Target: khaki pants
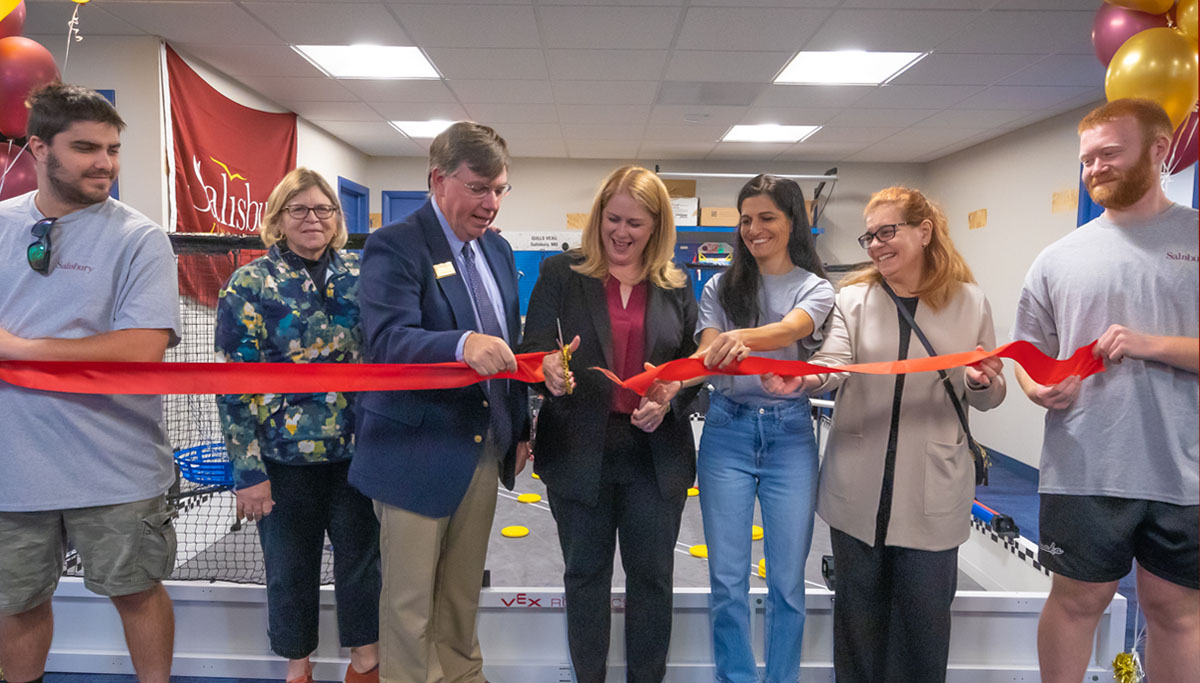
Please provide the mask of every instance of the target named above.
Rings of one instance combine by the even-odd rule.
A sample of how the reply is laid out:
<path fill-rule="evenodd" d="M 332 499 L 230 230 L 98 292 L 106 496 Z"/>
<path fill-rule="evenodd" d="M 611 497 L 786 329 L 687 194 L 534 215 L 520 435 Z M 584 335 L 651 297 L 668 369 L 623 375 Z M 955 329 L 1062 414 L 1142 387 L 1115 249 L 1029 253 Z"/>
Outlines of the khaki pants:
<path fill-rule="evenodd" d="M 380 521 L 380 549 L 382 565 L 382 589 L 380 599 L 380 679 L 388 683 L 483 683 L 482 656 L 475 628 L 486 554 L 497 498 L 498 462 L 486 452 L 479 462 L 463 500 L 450 517 L 431 518 L 375 501 L 375 511 Z"/>

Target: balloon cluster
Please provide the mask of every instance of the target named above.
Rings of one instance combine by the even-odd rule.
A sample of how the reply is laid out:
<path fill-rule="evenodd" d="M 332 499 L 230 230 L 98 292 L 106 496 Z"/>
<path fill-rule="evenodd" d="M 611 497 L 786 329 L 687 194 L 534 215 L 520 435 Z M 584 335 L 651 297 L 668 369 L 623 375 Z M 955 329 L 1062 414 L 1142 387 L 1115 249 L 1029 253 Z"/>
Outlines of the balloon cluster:
<path fill-rule="evenodd" d="M 1167 174 L 1174 174 L 1196 163 L 1198 154 L 1197 107 L 1198 85 L 1197 0 L 1106 0 L 1095 15 L 1092 38 L 1097 57 L 1107 67 L 1105 90 L 1108 101 L 1130 97 L 1147 98 L 1160 104 L 1169 116 L 1175 131 L 1170 154 L 1166 163 Z"/>
<path fill-rule="evenodd" d="M 0 201 L 36 189 L 36 173 L 32 157 L 22 142 L 25 137 L 28 114 L 25 102 L 31 92 L 59 78 L 59 71 L 51 54 L 37 42 L 21 36 L 26 16 L 25 0 L 0 0 Z"/>

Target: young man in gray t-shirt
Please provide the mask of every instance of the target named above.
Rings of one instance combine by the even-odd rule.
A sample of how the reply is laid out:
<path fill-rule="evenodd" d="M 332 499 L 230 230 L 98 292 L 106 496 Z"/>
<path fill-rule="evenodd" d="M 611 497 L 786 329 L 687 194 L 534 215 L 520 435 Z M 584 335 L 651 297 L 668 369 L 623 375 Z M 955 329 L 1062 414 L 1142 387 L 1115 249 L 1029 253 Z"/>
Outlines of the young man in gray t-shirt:
<path fill-rule="evenodd" d="M 175 537 L 164 493 L 175 477 L 158 396 L 72 394 L 30 390 L 0 383 L 0 584 L 0 664 L 9 683 L 41 681 L 52 637 L 51 597 L 61 576 L 66 545 L 73 545 L 83 563 L 85 587 L 111 598 L 121 617 L 134 668 L 142 682 L 168 683 L 174 635 L 172 605 L 161 582 L 174 567 Z M 0 360 L 161 361 L 167 346 L 178 341 L 180 326 L 175 263 L 168 238 L 159 225 L 108 195 L 119 170 L 120 133 L 125 125 L 114 108 L 99 93 L 75 86 L 54 83 L 31 95 L 28 136 L 38 175 L 38 190 L 0 203 Z"/>
<path fill-rule="evenodd" d="M 1056 574 L 1039 623 L 1038 644 L 1042 682 L 1079 681 L 1084 675 L 1099 618 L 1135 559 L 1138 596 L 1147 621 L 1146 668 L 1150 681 L 1190 681 L 1200 669 L 1200 437 L 1196 423 L 1200 408 L 1200 280 L 1197 211 L 1171 203 L 1158 183 L 1158 171 L 1171 146 L 1171 123 L 1160 106 L 1147 100 L 1117 100 L 1092 111 L 1080 124 L 1082 178 L 1093 200 L 1106 209 L 1101 216 L 1051 245 L 1036 258 L 1022 290 L 1012 334 L 1013 340 L 1027 340 L 1052 357 L 1063 358 L 1097 338 L 1095 354 L 1106 361 L 1106 372 L 1082 382 L 1075 376 L 1053 386 L 1036 385 L 1019 367 L 1016 375 L 1028 397 L 1047 411 L 1041 466 L 1040 561 Z"/>

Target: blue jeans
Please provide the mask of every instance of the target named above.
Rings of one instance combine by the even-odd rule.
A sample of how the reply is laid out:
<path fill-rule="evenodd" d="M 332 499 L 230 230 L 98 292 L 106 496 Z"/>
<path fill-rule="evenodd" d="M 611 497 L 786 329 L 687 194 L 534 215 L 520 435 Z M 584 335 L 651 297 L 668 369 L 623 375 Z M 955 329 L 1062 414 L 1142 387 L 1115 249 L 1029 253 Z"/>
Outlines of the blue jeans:
<path fill-rule="evenodd" d="M 765 654 L 767 683 L 793 683 L 798 680 L 805 611 L 804 565 L 810 548 L 818 477 L 818 454 L 812 428 L 809 400 L 800 399 L 783 404 L 759 406 L 740 404 L 714 392 L 708 411 L 698 457 L 698 478 L 711 584 L 711 613 L 717 682 L 722 683 L 743 683 L 759 681 L 750 640 L 749 576 L 753 569 L 751 529 L 756 495 L 762 511 L 767 585 Z"/>
<path fill-rule="evenodd" d="M 350 461 L 304 465 L 287 465 L 264 459 L 275 504 L 271 512 L 257 523 L 265 563 L 268 604 L 268 634 L 272 651 L 282 657 L 299 660 L 309 656 L 317 647 L 322 561 L 326 532 L 333 547 L 334 588 L 339 639 L 342 647 L 358 647 L 378 642 L 380 580 L 379 529 L 371 501 L 346 482 Z"/>

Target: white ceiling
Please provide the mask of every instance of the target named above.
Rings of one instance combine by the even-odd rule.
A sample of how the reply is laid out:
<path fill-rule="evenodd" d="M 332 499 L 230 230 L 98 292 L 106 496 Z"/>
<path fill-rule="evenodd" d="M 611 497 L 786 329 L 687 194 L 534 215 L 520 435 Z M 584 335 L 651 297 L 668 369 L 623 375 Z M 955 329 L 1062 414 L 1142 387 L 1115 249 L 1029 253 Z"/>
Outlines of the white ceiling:
<path fill-rule="evenodd" d="M 82 35 L 157 35 L 368 154 L 418 156 L 426 153 L 428 140 L 409 140 L 386 124 L 386 120 L 473 119 L 497 127 L 517 157 L 636 158 L 648 163 L 673 159 L 721 159 L 926 162 L 1102 98 L 1104 70 L 1093 54 L 1089 31 L 1100 0 L 518 0 L 338 0 L 273 2 L 252 0 L 94 0 L 80 9 Z M 932 52 L 887 86 L 783 86 L 770 83 L 796 51 L 850 49 Z M 422 47 L 444 78 L 439 81 L 330 80 L 288 47 L 293 44 L 347 44 L 359 42 Z M 735 123 L 813 124 L 824 128 L 799 144 L 720 143 L 719 138 Z M 58 34 L 75 5 L 63 0 L 28 0 L 27 34 Z"/>

